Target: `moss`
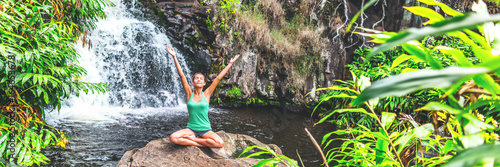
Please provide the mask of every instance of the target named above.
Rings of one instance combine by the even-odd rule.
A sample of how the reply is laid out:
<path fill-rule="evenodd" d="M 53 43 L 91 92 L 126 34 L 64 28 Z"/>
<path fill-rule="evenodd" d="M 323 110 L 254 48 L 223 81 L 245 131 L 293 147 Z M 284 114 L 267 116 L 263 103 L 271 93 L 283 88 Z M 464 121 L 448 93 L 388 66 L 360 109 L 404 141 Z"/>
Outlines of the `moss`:
<path fill-rule="evenodd" d="M 275 100 L 263 99 L 258 98 L 260 97 L 251 97 L 247 99 L 238 99 L 241 97 L 241 93 L 239 89 L 235 86 L 230 90 L 228 92 L 228 96 L 224 98 L 215 98 L 211 100 L 211 102 L 219 104 L 224 104 L 229 106 L 234 105 L 239 106 L 243 105 L 250 106 L 275 106 L 280 105 L 280 102 Z M 300 106 L 300 103 L 285 102 L 286 105 L 291 106 Z"/>
<path fill-rule="evenodd" d="M 228 92 L 229 96 L 232 96 L 236 98 L 240 98 L 241 96 L 241 92 L 239 88 L 235 86 L 230 90 Z"/>

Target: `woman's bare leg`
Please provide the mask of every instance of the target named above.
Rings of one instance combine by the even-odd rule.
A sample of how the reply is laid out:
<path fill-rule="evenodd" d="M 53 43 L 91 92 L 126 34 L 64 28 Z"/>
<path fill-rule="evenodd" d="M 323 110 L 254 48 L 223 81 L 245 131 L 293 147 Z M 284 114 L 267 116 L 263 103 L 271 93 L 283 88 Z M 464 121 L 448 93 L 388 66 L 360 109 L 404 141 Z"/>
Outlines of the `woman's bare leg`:
<path fill-rule="evenodd" d="M 216 148 L 220 148 L 224 146 L 224 142 L 220 136 L 219 136 L 215 133 L 211 131 L 201 136 L 204 138 L 197 138 L 193 136 L 188 136 L 191 140 L 196 142 L 197 143 L 207 147 Z"/>
<path fill-rule="evenodd" d="M 180 145 L 191 145 L 201 147 L 205 147 L 205 146 L 191 139 L 196 138 L 194 133 L 191 130 L 187 129 L 183 129 L 178 131 L 177 131 L 172 134 L 171 134 L 169 138 L 171 142 Z"/>

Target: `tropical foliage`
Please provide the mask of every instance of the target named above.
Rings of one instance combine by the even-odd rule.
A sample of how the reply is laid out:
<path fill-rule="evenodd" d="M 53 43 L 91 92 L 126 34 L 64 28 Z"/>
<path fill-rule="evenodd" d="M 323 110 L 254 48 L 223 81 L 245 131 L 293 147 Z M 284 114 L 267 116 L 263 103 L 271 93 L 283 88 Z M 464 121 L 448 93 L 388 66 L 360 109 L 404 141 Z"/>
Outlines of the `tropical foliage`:
<path fill-rule="evenodd" d="M 245 149 L 238 157 L 239 158 L 243 156 L 246 158 L 256 158 L 263 159 L 253 166 L 256 167 L 265 167 L 263 166 L 277 167 L 279 163 L 280 164 L 285 164 L 285 166 L 290 167 L 298 167 L 298 165 L 297 161 L 283 155 L 278 154 L 273 150 L 267 147 L 263 147 L 255 145 L 254 146 L 250 146 Z M 247 154 L 251 152 L 253 152 L 251 154 Z"/>
<path fill-rule="evenodd" d="M 391 73 L 391 77 L 381 76 L 371 85 L 370 78 L 357 74 L 353 74 L 353 81 L 319 90 L 334 90 L 322 97 L 323 102 L 341 98 L 347 100 L 332 103 L 344 108 L 329 111 L 318 123 L 324 122 L 337 113 L 357 113 L 373 120 L 375 127 L 371 128 L 357 122 L 356 128 L 349 127 L 326 134 L 322 141 L 326 148 L 333 142 L 339 140 L 345 142 L 339 147 L 327 150 L 327 163 L 334 162 L 342 166 L 477 166 L 500 166 L 500 156 L 494 151 L 500 149 L 498 121 L 500 115 L 498 109 L 500 103 L 499 94 L 500 59 L 499 55 L 500 25 L 493 23 L 500 21 L 500 15 L 490 15 L 484 3 L 480 1 L 473 6 L 474 13 L 463 14 L 439 2 L 432 0 L 418 0 L 422 3 L 439 6 L 443 12 L 452 17 L 448 18 L 426 7 L 405 7 L 408 11 L 429 19 L 424 28 L 411 28 L 397 33 L 368 30 L 360 34 L 373 38 L 372 42 L 382 44 L 374 48 L 362 59 L 371 60 L 381 52 L 399 46 L 400 53 L 392 62 L 390 69 L 399 67 L 398 74 Z M 418 97 L 428 93 L 421 91 L 434 91 L 431 96 L 418 99 L 426 104 L 422 106 L 406 108 L 406 110 L 415 110 L 410 114 L 388 110 L 380 107 L 382 99 L 407 97 L 409 95 Z M 444 37 L 456 41 L 449 45 L 443 43 L 429 46 L 426 40 Z M 428 119 L 419 121 L 414 120 L 416 112 L 424 112 Z M 333 134 L 348 138 L 330 139 Z M 455 47 L 457 43 L 467 47 Z M 336 117 L 344 120 L 348 117 Z"/>
<path fill-rule="evenodd" d="M 219 2 L 219 6 L 221 10 L 221 11 L 212 18 L 211 19 L 209 15 L 206 22 L 206 23 L 209 29 L 215 29 L 217 28 L 224 33 L 228 33 L 229 30 L 228 21 L 234 17 L 237 7 L 239 3 L 239 0 L 220 0 Z M 207 9 L 207 13 L 209 13 L 212 11 L 209 9 Z"/>
<path fill-rule="evenodd" d="M 18 164 L 29 165 L 45 163 L 50 160 L 40 152 L 48 145 L 56 145 L 64 148 L 69 138 L 66 134 L 45 124 L 44 117 L 46 111 L 61 108 L 61 100 L 73 94 L 77 96 L 82 92 L 102 93 L 107 90 L 107 85 L 102 83 L 91 83 L 79 81 L 80 77 L 86 75 L 86 70 L 78 65 L 79 56 L 76 52 L 74 46 L 77 40 L 81 40 L 84 46 L 92 47 L 91 41 L 86 39 L 87 30 L 95 28 L 95 21 L 106 16 L 101 8 L 113 4 L 107 0 L 0 0 L 0 80 L 0 98 L 1 113 L 0 126 L 0 152 L 2 157 Z"/>

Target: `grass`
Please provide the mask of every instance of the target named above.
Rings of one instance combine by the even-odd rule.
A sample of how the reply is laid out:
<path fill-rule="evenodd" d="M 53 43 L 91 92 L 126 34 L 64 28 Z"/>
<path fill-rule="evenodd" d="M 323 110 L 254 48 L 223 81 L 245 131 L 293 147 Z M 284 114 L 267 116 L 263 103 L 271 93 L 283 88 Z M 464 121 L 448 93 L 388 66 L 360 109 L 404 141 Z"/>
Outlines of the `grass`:
<path fill-rule="evenodd" d="M 229 36 L 230 45 L 224 50 L 230 50 L 233 52 L 240 52 L 249 48 L 257 51 L 258 56 L 259 72 L 270 71 L 280 74 L 286 74 L 283 87 L 291 87 L 298 91 L 287 92 L 294 94 L 294 96 L 301 96 L 304 88 L 305 80 L 312 75 L 319 74 L 324 65 L 324 54 L 327 49 L 328 39 L 322 36 L 324 29 L 323 27 L 315 27 L 308 15 L 304 16 L 302 12 L 311 12 L 315 2 L 310 0 L 302 2 L 300 9 L 291 9 L 277 0 L 261 1 L 253 1 L 251 0 L 244 4 L 234 13 L 234 17 L 226 18 L 227 23 L 231 32 L 238 32 L 237 35 Z"/>

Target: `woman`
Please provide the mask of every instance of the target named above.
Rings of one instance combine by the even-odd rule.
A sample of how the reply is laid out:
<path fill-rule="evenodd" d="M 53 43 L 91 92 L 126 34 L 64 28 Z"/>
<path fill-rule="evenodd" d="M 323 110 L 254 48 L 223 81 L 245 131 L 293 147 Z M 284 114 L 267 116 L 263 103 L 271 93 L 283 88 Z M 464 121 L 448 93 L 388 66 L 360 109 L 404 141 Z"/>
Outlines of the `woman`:
<path fill-rule="evenodd" d="M 202 88 L 206 85 L 204 75 L 200 73 L 194 73 L 193 80 L 194 91 L 190 87 L 173 50 L 171 47 L 167 46 L 167 50 L 172 56 L 175 62 L 175 64 L 187 97 L 186 101 L 189 114 L 189 121 L 186 129 L 179 130 L 170 135 L 170 141 L 176 144 L 183 145 L 190 145 L 202 147 L 220 148 L 224 146 L 224 143 L 220 136 L 219 136 L 211 130 L 211 126 L 208 117 L 209 100 L 211 95 L 220 81 L 232 65 L 239 57 L 238 55 L 231 59 L 229 63 L 220 73 L 208 88 L 204 92 Z"/>

